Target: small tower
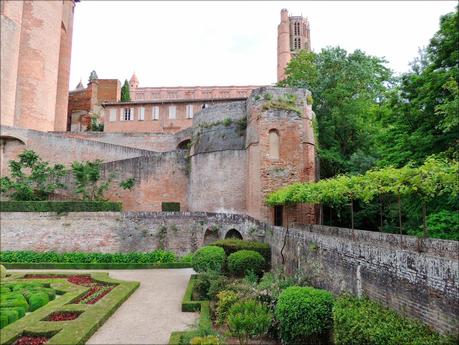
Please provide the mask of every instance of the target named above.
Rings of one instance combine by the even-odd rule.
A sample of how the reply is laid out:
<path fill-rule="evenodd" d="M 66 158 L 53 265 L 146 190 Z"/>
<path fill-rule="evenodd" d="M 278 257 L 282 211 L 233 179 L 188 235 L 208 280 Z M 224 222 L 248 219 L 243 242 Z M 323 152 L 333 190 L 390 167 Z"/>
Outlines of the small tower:
<path fill-rule="evenodd" d="M 277 81 L 285 80 L 285 69 L 292 57 L 302 50 L 311 51 L 310 28 L 308 19 L 301 16 L 289 16 L 287 9 L 281 9 L 281 21 L 278 27 L 277 67 Z"/>
<path fill-rule="evenodd" d="M 75 91 L 76 90 L 83 90 L 84 88 L 83 83 L 82 85 L 82 81 L 80 78 L 80 81 L 76 87 Z"/>
<path fill-rule="evenodd" d="M 134 89 L 138 88 L 139 82 L 139 81 L 135 73 L 136 72 L 134 72 L 130 79 L 129 83 L 131 91 L 133 89 Z"/>

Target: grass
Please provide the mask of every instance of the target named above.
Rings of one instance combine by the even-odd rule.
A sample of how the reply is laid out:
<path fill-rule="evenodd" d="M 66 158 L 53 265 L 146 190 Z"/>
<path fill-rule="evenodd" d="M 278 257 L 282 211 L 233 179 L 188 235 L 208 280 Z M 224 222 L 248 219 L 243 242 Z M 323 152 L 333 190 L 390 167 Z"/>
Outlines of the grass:
<path fill-rule="evenodd" d="M 98 282 L 116 284 L 115 288 L 108 294 L 93 305 L 86 304 L 73 304 L 71 303 L 87 292 L 90 288 L 72 284 L 61 278 L 54 279 L 50 278 L 33 280 L 38 282 L 49 283 L 61 297 L 57 298 L 34 312 L 3 328 L 0 332 L 0 345 L 11 345 L 20 335 L 42 335 L 51 336 L 46 345 L 67 344 L 84 344 L 95 332 L 139 286 L 138 282 L 121 281 L 110 278 L 107 273 L 98 273 L 86 273 Z M 76 320 L 55 322 L 49 321 L 44 321 L 49 315 L 57 311 L 73 311 L 82 313 Z M 26 273 L 13 273 L 2 281 L 10 283 L 21 282 L 23 277 Z M 52 275 L 75 275 L 74 273 L 64 272 L 53 272 Z M 48 274 L 43 271 L 36 274 Z M 26 274 L 35 274 L 30 271 Z"/>

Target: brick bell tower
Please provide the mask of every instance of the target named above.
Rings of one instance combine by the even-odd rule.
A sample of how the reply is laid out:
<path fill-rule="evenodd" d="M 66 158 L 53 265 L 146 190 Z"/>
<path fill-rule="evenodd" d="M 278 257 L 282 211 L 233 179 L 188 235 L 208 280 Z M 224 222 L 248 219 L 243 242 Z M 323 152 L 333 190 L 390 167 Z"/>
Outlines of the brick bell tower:
<path fill-rule="evenodd" d="M 278 27 L 277 63 L 277 81 L 285 80 L 285 69 L 292 57 L 300 51 L 302 50 L 311 51 L 310 30 L 309 22 L 307 18 L 300 16 L 289 16 L 287 9 L 281 9 L 281 21 Z"/>

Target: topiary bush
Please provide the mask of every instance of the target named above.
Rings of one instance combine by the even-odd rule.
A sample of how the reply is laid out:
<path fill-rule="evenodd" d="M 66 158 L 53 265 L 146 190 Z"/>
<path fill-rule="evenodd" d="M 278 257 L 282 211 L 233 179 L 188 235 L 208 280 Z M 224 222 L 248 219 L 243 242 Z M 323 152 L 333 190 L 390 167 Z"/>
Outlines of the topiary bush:
<path fill-rule="evenodd" d="M 247 300 L 236 303 L 230 308 L 226 318 L 227 325 L 230 331 L 231 335 L 238 338 L 240 345 L 247 344 L 249 339 L 253 339 L 265 335 L 270 327 L 273 318 L 271 313 L 266 306 L 254 300 Z"/>
<path fill-rule="evenodd" d="M 420 322 L 404 318 L 395 312 L 384 307 L 368 299 L 360 299 L 348 296 L 343 296 L 338 298 L 333 308 L 334 331 L 335 345 L 357 345 L 361 344 L 372 345 L 428 345 L 455 344 L 454 340 L 450 338 L 442 336 L 434 332 Z"/>
<path fill-rule="evenodd" d="M 228 270 L 231 275 L 238 276 L 243 276 L 250 271 L 254 272 L 256 274 L 261 274 L 265 265 L 265 260 L 262 255 L 255 251 L 249 250 L 241 250 L 236 252 L 229 255 L 228 260 Z"/>
<path fill-rule="evenodd" d="M 215 246 L 206 246 L 202 247 L 195 252 L 192 259 L 192 265 L 193 269 L 197 272 L 204 272 L 208 271 L 221 272 L 224 265 L 225 259 L 225 253 L 223 249 L 219 247 Z"/>
<path fill-rule="evenodd" d="M 323 334 L 332 328 L 332 319 L 333 297 L 328 291 L 307 287 L 292 286 L 285 289 L 279 296 L 275 311 L 275 315 L 279 323 L 280 333 L 282 341 L 288 344 L 308 343 L 309 337 Z"/>
<path fill-rule="evenodd" d="M 39 292 L 32 294 L 29 298 L 30 311 L 32 312 L 45 305 L 49 302 L 49 300 L 48 295 L 44 292 Z"/>
<path fill-rule="evenodd" d="M 225 251 L 226 257 L 237 251 L 242 250 L 252 250 L 257 252 L 261 254 L 264 258 L 266 262 L 267 267 L 269 267 L 271 260 L 271 249 L 269 245 L 265 243 L 253 241 L 248 241 L 237 239 L 226 239 L 222 240 L 219 240 L 210 244 L 212 245 L 222 247 Z"/>

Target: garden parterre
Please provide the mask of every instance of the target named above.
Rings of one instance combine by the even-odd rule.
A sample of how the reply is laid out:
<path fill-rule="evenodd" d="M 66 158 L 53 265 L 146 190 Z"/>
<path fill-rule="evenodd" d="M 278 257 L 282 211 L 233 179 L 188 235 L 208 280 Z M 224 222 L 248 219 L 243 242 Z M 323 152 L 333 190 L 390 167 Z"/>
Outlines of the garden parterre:
<path fill-rule="evenodd" d="M 41 306 L 17 320 L 9 324 L 0 330 L 1 339 L 0 344 L 60 344 L 84 344 L 89 338 L 138 287 L 140 283 L 116 280 L 109 277 L 107 273 L 87 273 L 83 274 L 67 273 L 55 273 L 51 274 L 41 273 L 33 274 L 13 273 L 2 280 L 2 286 L 8 287 L 11 292 L 14 287 L 31 286 L 37 289 L 48 289 L 50 295 L 53 291 L 58 297 Z"/>

